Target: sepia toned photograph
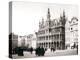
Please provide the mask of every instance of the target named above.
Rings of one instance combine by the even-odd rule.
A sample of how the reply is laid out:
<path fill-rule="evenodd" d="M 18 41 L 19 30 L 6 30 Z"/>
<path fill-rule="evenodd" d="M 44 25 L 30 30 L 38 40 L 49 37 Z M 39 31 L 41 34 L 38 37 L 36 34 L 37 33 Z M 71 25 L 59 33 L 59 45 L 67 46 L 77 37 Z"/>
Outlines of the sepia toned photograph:
<path fill-rule="evenodd" d="M 52 57 L 59 56 L 74 55 L 78 55 L 78 7 L 77 5 L 67 4 L 60 4 L 48 3 L 26 2 L 19 2 L 21 1 L 17 2 L 16 1 L 12 2 L 9 2 L 9 57 L 14 59 L 19 58 L 26 58 L 43 57 L 47 57 L 51 56 Z"/>

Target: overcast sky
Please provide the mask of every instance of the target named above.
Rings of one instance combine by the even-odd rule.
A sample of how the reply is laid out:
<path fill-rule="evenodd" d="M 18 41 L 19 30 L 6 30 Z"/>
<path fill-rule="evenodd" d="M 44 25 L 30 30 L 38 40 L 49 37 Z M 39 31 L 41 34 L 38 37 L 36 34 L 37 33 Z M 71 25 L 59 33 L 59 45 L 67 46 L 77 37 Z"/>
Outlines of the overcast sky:
<path fill-rule="evenodd" d="M 15 34 L 22 35 L 27 35 L 35 32 L 38 31 L 39 25 L 39 21 L 41 21 L 42 17 L 46 20 L 47 16 L 47 11 L 49 7 L 50 9 L 51 19 L 59 18 L 60 14 L 61 16 L 64 9 L 65 11 L 66 17 L 67 17 L 69 21 L 73 16 L 77 17 L 78 15 L 78 7 L 75 5 L 70 5 L 58 4 L 54 4 L 50 3 L 52 4 L 48 3 L 34 3 L 30 2 L 32 3 L 28 2 L 13 2 L 12 5 L 12 30 Z"/>

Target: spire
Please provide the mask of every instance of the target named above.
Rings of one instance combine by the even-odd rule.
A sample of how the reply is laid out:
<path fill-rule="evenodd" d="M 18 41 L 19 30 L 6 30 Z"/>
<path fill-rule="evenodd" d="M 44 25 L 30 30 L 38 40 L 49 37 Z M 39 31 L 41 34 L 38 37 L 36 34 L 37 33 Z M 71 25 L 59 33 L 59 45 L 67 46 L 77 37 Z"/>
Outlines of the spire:
<path fill-rule="evenodd" d="M 47 19 L 50 20 L 50 9 L 48 7 Z"/>
<path fill-rule="evenodd" d="M 63 24 L 67 23 L 66 22 L 65 11 L 64 9 L 63 11 Z"/>
<path fill-rule="evenodd" d="M 65 17 L 65 10 L 63 10 L 63 17 Z"/>

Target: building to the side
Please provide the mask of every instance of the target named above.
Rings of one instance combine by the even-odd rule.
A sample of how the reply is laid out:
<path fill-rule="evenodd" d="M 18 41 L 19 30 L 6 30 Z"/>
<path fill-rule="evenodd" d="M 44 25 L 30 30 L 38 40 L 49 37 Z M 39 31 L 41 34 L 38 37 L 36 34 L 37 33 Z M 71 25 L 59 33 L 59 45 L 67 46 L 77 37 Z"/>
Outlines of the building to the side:
<path fill-rule="evenodd" d="M 73 17 L 70 22 L 70 36 L 71 34 L 70 41 L 70 47 L 73 46 L 76 48 L 78 44 L 78 21 L 77 17 Z"/>
<path fill-rule="evenodd" d="M 12 33 L 10 34 L 9 35 L 9 45 L 10 53 L 13 53 L 13 49 L 17 47 L 18 47 L 18 35 L 17 35 L 13 33 Z"/>
<path fill-rule="evenodd" d="M 36 36 L 33 34 L 29 34 L 27 37 L 27 43 L 28 47 L 31 47 L 36 48 Z"/>
<path fill-rule="evenodd" d="M 13 48 L 18 47 L 18 35 L 17 35 L 13 33 L 11 33 L 12 39 L 11 37 L 12 41 L 12 48 L 15 49 Z"/>
<path fill-rule="evenodd" d="M 18 39 L 18 46 L 21 47 L 26 47 L 27 45 L 27 36 L 25 35 L 23 36 L 19 36 Z"/>
<path fill-rule="evenodd" d="M 59 17 L 59 19 L 53 19 L 49 18 L 51 17 L 50 13 L 50 9 L 48 8 L 47 16 L 47 20 L 45 22 L 43 18 L 42 17 L 42 22 L 39 22 L 39 29 L 37 33 L 36 31 L 37 43 L 37 47 L 42 46 L 40 47 L 48 48 L 55 47 L 55 49 L 65 49 L 65 24 L 66 20 L 65 15 L 65 11 L 63 11 L 62 16 Z"/>

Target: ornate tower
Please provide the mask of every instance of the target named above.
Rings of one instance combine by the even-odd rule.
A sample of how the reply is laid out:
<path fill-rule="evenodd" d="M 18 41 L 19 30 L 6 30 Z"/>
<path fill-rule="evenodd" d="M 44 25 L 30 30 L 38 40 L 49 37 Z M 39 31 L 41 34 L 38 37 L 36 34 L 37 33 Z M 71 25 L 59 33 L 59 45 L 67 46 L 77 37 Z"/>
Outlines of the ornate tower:
<path fill-rule="evenodd" d="M 46 23 L 47 21 L 47 26 L 50 27 L 51 21 L 50 17 L 51 17 L 50 13 L 50 9 L 48 8 L 47 16 L 47 20 Z"/>
<path fill-rule="evenodd" d="M 65 12 L 63 9 L 63 23 L 65 26 L 66 21 Z"/>
<path fill-rule="evenodd" d="M 50 9 L 48 7 L 47 19 L 49 21 L 51 16 L 50 15 Z"/>
<path fill-rule="evenodd" d="M 60 30 L 61 38 L 60 36 L 61 40 L 61 44 L 62 48 L 60 49 L 65 49 L 65 26 L 66 20 L 65 13 L 64 9 L 61 17 L 60 15 L 60 21 L 61 25 Z"/>

